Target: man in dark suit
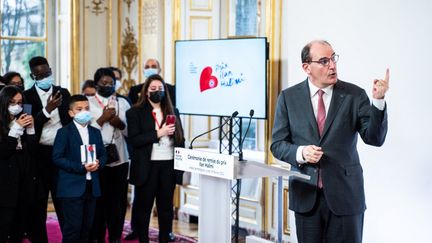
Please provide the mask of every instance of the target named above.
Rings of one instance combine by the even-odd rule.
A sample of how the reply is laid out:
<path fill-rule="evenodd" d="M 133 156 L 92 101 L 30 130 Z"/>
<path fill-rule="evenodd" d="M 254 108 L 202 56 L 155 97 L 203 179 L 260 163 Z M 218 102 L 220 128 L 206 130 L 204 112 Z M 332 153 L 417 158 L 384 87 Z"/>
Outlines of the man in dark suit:
<path fill-rule="evenodd" d="M 161 71 L 160 65 L 158 61 L 155 59 L 147 59 L 144 65 L 144 76 L 146 80 L 149 76 L 156 74 L 160 75 Z M 144 81 L 142 83 L 131 87 L 128 96 L 132 104 L 136 104 L 140 97 L 140 93 L 142 89 Z M 174 106 L 175 106 L 175 86 L 167 83 L 166 84 L 170 98 Z"/>
<path fill-rule="evenodd" d="M 25 99 L 27 103 L 32 105 L 32 116 L 34 117 L 36 137 L 38 144 L 37 152 L 39 151 L 35 159 L 37 164 L 37 173 L 40 177 L 44 186 L 44 190 L 34 209 L 31 210 L 35 213 L 29 216 L 32 218 L 29 231 L 31 242 L 48 242 L 46 227 L 47 208 L 49 191 L 51 195 L 60 225 L 62 225 L 62 217 L 61 210 L 56 197 L 55 184 L 55 179 L 57 175 L 57 168 L 53 165 L 52 158 L 52 148 L 57 130 L 71 121 L 68 111 L 68 105 L 70 94 L 68 90 L 54 85 L 54 78 L 50 67 L 46 59 L 40 55 L 32 58 L 29 62 L 31 72 L 30 76 L 36 82 L 32 87 L 24 92 Z"/>
<path fill-rule="evenodd" d="M 70 100 L 70 107 L 69 114 L 73 118 L 73 122 L 58 130 L 55 140 L 53 150 L 53 162 L 59 169 L 57 184 L 57 197 L 62 207 L 64 220 L 62 229 L 63 243 L 87 242 L 90 230 L 92 225 L 95 212 L 96 202 L 96 198 L 101 195 L 101 191 L 98 172 L 104 165 L 107 158 L 101 132 L 97 129 L 89 125 L 92 118 L 89 109 L 89 103 L 87 98 L 82 95 L 73 95 Z M 88 150 L 81 145 L 91 146 Z"/>
<path fill-rule="evenodd" d="M 292 178 L 289 185 L 290 191 L 289 195 L 290 209 L 295 211 L 297 236 L 300 243 L 337 242 L 347 242 L 354 243 L 362 241 L 363 218 L 366 207 L 365 201 L 362 170 L 357 149 L 357 139 L 359 134 L 365 143 L 375 146 L 380 146 L 384 143 L 387 130 L 387 115 L 384 97 L 389 85 L 389 70 L 383 80 L 374 80 L 373 87 L 373 100 L 371 104 L 365 91 L 357 86 L 338 79 L 336 64 L 338 57 L 329 43 L 321 40 L 309 42 L 302 50 L 302 66 L 309 78 L 301 83 L 282 91 L 278 99 L 272 136 L 271 151 L 277 159 L 291 164 L 291 169 L 311 176 L 310 180 Z"/>

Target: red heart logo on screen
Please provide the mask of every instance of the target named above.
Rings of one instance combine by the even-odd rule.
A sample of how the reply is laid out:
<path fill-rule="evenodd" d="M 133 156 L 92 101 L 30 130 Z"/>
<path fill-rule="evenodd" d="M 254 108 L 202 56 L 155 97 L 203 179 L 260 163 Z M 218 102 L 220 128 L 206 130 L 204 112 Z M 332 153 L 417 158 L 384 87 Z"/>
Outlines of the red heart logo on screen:
<path fill-rule="evenodd" d="M 208 89 L 211 89 L 217 87 L 218 83 L 218 79 L 214 76 L 210 75 L 212 74 L 212 69 L 209 65 L 202 70 L 200 77 L 200 91 L 202 92 Z"/>

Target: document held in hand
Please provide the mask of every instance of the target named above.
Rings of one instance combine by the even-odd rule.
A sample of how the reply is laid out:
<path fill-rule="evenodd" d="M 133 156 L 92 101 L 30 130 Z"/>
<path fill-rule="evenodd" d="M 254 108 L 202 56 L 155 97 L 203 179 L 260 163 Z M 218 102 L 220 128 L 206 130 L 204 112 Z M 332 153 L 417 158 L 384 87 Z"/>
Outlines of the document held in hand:
<path fill-rule="evenodd" d="M 95 144 L 89 144 L 87 145 L 82 145 L 80 146 L 81 154 L 81 160 L 82 164 L 91 163 L 95 163 L 96 161 L 96 148 Z"/>

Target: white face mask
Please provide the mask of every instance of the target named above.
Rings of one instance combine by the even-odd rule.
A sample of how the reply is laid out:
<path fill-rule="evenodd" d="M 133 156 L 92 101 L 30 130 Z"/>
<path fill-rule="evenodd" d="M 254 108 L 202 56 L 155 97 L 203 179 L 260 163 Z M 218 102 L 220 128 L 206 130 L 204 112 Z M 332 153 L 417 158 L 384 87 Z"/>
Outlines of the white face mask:
<path fill-rule="evenodd" d="M 14 116 L 18 115 L 23 109 L 21 105 L 16 104 L 14 105 L 9 105 L 8 110 L 11 115 Z"/>

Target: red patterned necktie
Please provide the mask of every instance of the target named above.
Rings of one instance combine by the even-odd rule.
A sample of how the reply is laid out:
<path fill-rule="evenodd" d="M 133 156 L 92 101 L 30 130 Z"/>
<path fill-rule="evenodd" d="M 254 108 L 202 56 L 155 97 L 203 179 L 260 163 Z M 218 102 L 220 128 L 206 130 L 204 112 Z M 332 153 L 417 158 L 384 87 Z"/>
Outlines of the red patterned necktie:
<path fill-rule="evenodd" d="M 324 91 L 320 89 L 317 93 L 318 93 L 318 103 L 317 118 L 317 122 L 320 136 L 322 136 L 322 135 L 324 128 L 326 116 L 325 106 L 324 104 L 323 97 Z"/>
<path fill-rule="evenodd" d="M 326 112 L 324 103 L 323 98 L 324 91 L 320 89 L 317 93 L 318 93 L 318 106 L 317 117 L 317 121 L 319 132 L 320 137 L 322 136 L 324 128 L 326 116 Z M 321 173 L 321 169 L 319 169 L 318 180 L 318 188 L 322 188 L 323 186 Z"/>

